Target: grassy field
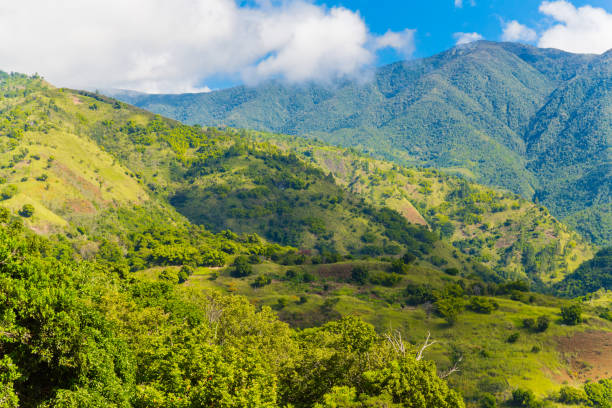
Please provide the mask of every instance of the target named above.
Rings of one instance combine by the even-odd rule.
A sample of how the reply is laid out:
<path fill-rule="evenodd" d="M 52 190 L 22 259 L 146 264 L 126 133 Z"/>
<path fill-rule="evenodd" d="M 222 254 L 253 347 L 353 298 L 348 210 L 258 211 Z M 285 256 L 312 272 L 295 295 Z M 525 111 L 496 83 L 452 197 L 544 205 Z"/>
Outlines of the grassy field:
<path fill-rule="evenodd" d="M 210 289 L 247 296 L 257 306 L 269 306 L 276 310 L 281 318 L 299 327 L 308 327 L 344 315 L 356 315 L 373 324 L 381 332 L 400 332 L 405 340 L 418 349 L 429 333 L 438 342 L 427 350 L 427 357 L 436 361 L 440 373 L 444 374 L 461 357 L 460 371 L 449 376 L 450 383 L 462 392 L 468 401 L 475 401 L 482 392 L 494 393 L 500 400 L 508 399 L 513 388 L 533 389 L 540 398 L 550 398 L 564 385 L 580 386 L 586 379 L 595 380 L 609 376 L 612 366 L 606 347 L 612 343 L 612 322 L 599 318 L 594 310 L 595 303 L 584 303 L 584 323 L 574 326 L 563 325 L 559 308 L 572 302 L 539 294 L 527 293 L 522 300 L 514 300 L 509 296 L 486 297 L 498 303 L 499 308 L 490 314 L 485 314 L 464 310 L 452 326 L 435 313 L 431 305 L 408 306 L 403 303 L 402 292 L 407 283 L 426 284 L 440 288 L 467 279 L 448 275 L 423 261 L 413 265 L 394 288 L 369 284 L 357 285 L 345 281 L 355 265 L 363 266 L 373 273 L 387 270 L 389 263 L 377 261 L 361 261 L 322 265 L 283 266 L 267 262 L 254 266 L 254 274 L 246 278 L 232 278 L 229 268 L 199 268 L 183 285 L 199 289 Z M 543 315 L 550 316 L 550 327 L 544 333 L 536 333 L 523 328 L 523 319 L 536 318 Z M 175 276 L 179 268 L 155 268 L 136 273 L 139 279 L 156 280 L 165 269 Z M 314 277 L 313 282 L 303 283 L 288 281 L 287 271 L 308 272 Z M 261 288 L 252 285 L 260 275 L 271 276 L 271 283 Z M 598 299 L 597 304 L 609 304 L 610 297 Z M 511 344 L 508 339 L 514 333 L 518 333 L 518 339 Z"/>

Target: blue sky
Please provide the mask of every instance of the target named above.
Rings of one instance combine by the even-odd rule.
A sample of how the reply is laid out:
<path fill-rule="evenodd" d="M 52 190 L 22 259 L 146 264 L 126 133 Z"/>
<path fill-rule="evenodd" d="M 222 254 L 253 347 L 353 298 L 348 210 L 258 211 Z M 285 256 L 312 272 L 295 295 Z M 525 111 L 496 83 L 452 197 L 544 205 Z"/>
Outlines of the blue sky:
<path fill-rule="evenodd" d="M 409 0 L 343 0 L 341 1 L 318 1 L 317 3 L 328 7 L 341 6 L 359 12 L 373 33 L 384 34 L 388 29 L 396 31 L 406 28 L 416 29 L 415 40 L 416 50 L 412 57 L 424 57 L 432 55 L 452 47 L 456 41 L 452 34 L 459 32 L 478 32 L 487 40 L 500 41 L 502 33 L 502 22 L 515 20 L 538 31 L 543 31 L 553 23 L 551 19 L 543 16 L 538 10 L 542 0 L 471 0 L 462 0 L 463 7 L 456 7 L 453 0 L 429 0 L 425 1 Z M 593 0 L 587 1 L 571 0 L 575 7 L 589 6 L 602 8 L 612 14 L 612 0 Z M 381 52 L 380 64 L 384 64 L 400 58 L 394 52 Z M 537 40 L 530 43 L 536 44 Z"/>
<path fill-rule="evenodd" d="M 4 39 L 0 52 L 0 70 L 40 74 L 57 86 L 91 89 L 121 88 L 154 93 L 202 92 L 237 84 L 255 85 L 273 78 L 295 84 L 306 81 L 328 81 L 343 77 L 366 78 L 372 68 L 392 61 L 430 56 L 456 45 L 479 39 L 517 41 L 579 53 L 601 53 L 612 48 L 612 0 L 377 0 L 63 0 L 59 2 L 43 2 L 39 0 L 1 0 L 0 5 L 0 38 Z"/>

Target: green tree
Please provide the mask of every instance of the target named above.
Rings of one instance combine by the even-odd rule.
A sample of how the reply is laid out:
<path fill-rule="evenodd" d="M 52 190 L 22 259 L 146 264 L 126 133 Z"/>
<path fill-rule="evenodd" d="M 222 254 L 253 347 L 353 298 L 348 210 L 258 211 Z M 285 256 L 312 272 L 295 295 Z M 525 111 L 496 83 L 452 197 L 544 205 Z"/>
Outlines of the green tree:
<path fill-rule="evenodd" d="M 35 209 L 33 205 L 29 204 L 24 204 L 20 210 L 19 213 L 19 215 L 25 218 L 33 217 Z"/>
<path fill-rule="evenodd" d="M 582 320 L 581 316 L 582 312 L 581 306 L 577 304 L 574 304 L 569 306 L 563 307 L 561 309 L 561 315 L 563 323 L 570 325 L 575 325 L 579 324 Z"/>

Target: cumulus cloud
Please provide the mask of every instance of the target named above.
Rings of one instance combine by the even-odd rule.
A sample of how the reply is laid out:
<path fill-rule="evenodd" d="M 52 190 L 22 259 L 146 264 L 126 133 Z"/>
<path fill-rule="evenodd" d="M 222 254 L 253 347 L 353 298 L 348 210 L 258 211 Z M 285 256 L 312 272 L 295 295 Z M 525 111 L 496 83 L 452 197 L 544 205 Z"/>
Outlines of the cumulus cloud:
<path fill-rule="evenodd" d="M 206 79 L 216 75 L 230 75 L 252 84 L 270 78 L 281 78 L 289 81 L 322 80 L 349 75 L 357 75 L 374 62 L 379 48 L 390 47 L 407 57 L 414 51 L 414 31 L 389 32 L 382 36 L 372 35 L 359 13 L 340 7 L 326 8 L 304 0 L 258 1 L 240 7 L 235 0 L 89 0 L 59 0 L 51 2 L 36 0 L 6 0 L 0 7 L 0 69 L 30 73 L 38 72 L 57 85 L 83 88 L 100 87 L 115 87 L 155 92 L 206 91 Z"/>
<path fill-rule="evenodd" d="M 538 46 L 548 48 L 556 48 L 571 52 L 582 53 L 602 53 L 612 48 L 612 14 L 601 8 L 596 8 L 588 5 L 578 8 L 566 1 L 545 1 L 539 6 L 539 11 L 553 19 L 556 23 L 544 32 L 539 39 Z"/>
<path fill-rule="evenodd" d="M 401 55 L 407 58 L 413 54 L 415 50 L 414 37 L 417 30 L 411 29 L 405 29 L 404 31 L 400 32 L 387 31 L 384 35 L 380 36 L 375 39 L 375 49 L 392 48 L 396 50 Z"/>
<path fill-rule="evenodd" d="M 501 39 L 504 41 L 516 42 L 517 41 L 534 41 L 538 38 L 536 32 L 532 29 L 526 26 L 521 24 L 518 21 L 514 20 L 504 24 L 503 31 Z"/>
<path fill-rule="evenodd" d="M 481 34 L 474 32 L 471 33 L 459 32 L 452 34 L 456 41 L 456 45 L 462 45 L 481 40 L 484 38 Z"/>

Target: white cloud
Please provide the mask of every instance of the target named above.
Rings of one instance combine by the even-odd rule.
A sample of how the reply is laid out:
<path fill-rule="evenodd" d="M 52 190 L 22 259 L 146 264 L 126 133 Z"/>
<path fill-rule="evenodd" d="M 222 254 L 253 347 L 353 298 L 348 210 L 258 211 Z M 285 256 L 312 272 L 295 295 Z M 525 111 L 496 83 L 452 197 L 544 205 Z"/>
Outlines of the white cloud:
<path fill-rule="evenodd" d="M 481 34 L 474 32 L 471 33 L 459 32 L 452 34 L 456 41 L 456 45 L 462 45 L 481 40 L 484 38 Z"/>
<path fill-rule="evenodd" d="M 370 33 L 359 13 L 340 7 L 328 8 L 304 0 L 257 1 L 251 6 L 238 6 L 235 0 L 81 0 L 4 0 L 0 6 L 0 69 L 30 73 L 39 72 L 54 84 L 79 88 L 114 87 L 157 92 L 206 91 L 205 80 L 215 75 L 229 75 L 253 83 L 273 77 L 283 78 L 289 81 L 322 80 L 345 75 L 356 75 L 375 62 L 376 51 L 382 47 L 391 47 L 407 57 L 414 51 L 414 32 L 409 30 L 377 36 Z"/>
<path fill-rule="evenodd" d="M 538 38 L 536 32 L 532 29 L 526 26 L 521 24 L 518 21 L 514 20 L 504 24 L 503 32 L 501 39 L 504 41 L 516 42 L 517 41 L 534 41 Z"/>
<path fill-rule="evenodd" d="M 417 30 L 409 29 L 405 29 L 404 31 L 400 32 L 387 31 L 384 35 L 380 36 L 375 39 L 375 49 L 389 48 L 393 48 L 401 55 L 405 57 L 411 56 L 415 52 L 414 37 Z"/>
<path fill-rule="evenodd" d="M 539 11 L 555 20 L 556 24 L 545 31 L 539 39 L 538 46 L 548 48 L 556 48 L 571 52 L 582 53 L 602 53 L 612 48 L 612 15 L 603 9 L 590 6 L 585 6 L 578 8 L 566 1 L 545 1 L 540 6 Z"/>

